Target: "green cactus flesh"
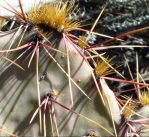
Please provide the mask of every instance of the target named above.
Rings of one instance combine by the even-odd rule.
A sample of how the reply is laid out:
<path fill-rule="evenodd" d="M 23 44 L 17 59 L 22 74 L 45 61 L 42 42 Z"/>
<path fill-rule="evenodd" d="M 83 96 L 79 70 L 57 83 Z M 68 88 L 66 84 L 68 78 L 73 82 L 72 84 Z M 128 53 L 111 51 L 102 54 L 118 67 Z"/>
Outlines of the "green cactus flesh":
<path fill-rule="evenodd" d="M 40 99 L 41 103 L 46 97 L 47 93 L 51 93 L 50 92 L 58 94 L 57 96 L 49 97 L 48 106 L 45 110 L 43 109 L 45 105 L 42 106 L 40 110 L 42 114 L 42 122 L 43 124 L 45 113 L 45 128 L 42 123 L 42 127 L 42 134 L 50 136 L 54 135 L 67 136 L 81 136 L 86 135 L 93 130 L 97 135 L 106 136 L 114 136 L 114 132 L 113 128 L 111 115 L 109 114 L 108 110 L 102 101 L 94 81 L 92 77 L 93 71 L 89 65 L 69 42 L 68 46 L 64 44 L 63 38 L 56 46 L 58 50 L 64 53 L 64 54 L 52 50 L 48 50 L 48 54 L 44 49 L 40 49 L 39 56 L 39 77 L 37 78 L 36 68 L 37 66 L 36 57 L 36 53 L 33 59 L 29 68 L 28 66 L 27 68 L 30 57 L 33 52 L 31 49 L 24 48 L 17 51 L 2 53 L 5 56 L 14 60 L 18 57 L 24 52 L 24 53 L 16 62 L 26 70 L 22 71 L 21 69 L 1 58 L 0 63 L 1 68 L 0 81 L 0 113 L 1 135 L 5 136 L 12 135 L 27 135 L 25 136 L 32 135 L 36 136 L 40 135 L 39 122 L 39 111 L 34 117 L 33 121 L 29 123 L 34 113 L 39 106 L 37 83 L 39 82 L 40 94 Z M 20 39 L 21 30 L 16 29 L 8 32 L 1 32 L 0 43 L 0 49 L 8 49 L 12 42 L 11 49 L 16 48 L 18 44 L 17 40 Z M 26 35 L 21 43 L 27 43 L 32 36 L 30 32 L 28 35 Z M 68 73 L 68 60 L 69 58 L 70 77 Z M 70 86 L 72 91 L 72 99 L 70 93 Z M 115 110 L 114 105 L 113 104 L 111 110 Z M 68 56 L 66 56 L 66 48 L 68 52 Z M 16 39 L 13 44 L 14 35 Z M 49 56 L 51 55 L 54 59 L 54 60 Z M 72 105 L 72 101 L 73 99 L 73 108 Z M 51 106 L 51 101 L 52 103 L 52 109 Z M 16 35 L 14 34 L 19 33 Z M 117 104 L 116 107 L 117 110 Z"/>

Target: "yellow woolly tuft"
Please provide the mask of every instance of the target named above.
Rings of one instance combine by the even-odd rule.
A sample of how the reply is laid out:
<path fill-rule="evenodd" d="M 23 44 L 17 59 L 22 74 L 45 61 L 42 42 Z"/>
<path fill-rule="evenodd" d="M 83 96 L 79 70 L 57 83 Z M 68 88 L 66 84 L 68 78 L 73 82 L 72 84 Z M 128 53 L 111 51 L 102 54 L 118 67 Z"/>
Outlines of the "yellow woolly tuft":
<path fill-rule="evenodd" d="M 129 106 L 126 106 L 123 111 L 122 114 L 126 117 L 124 118 L 128 118 L 132 116 L 134 111 L 135 111 L 136 105 L 137 104 L 131 103 L 130 102 Z"/>
<path fill-rule="evenodd" d="M 80 27 L 80 24 L 76 21 L 74 19 L 70 19 L 69 17 L 69 13 L 73 11 L 73 5 L 67 4 L 69 3 L 58 2 L 56 3 L 52 3 L 40 5 L 38 5 L 32 8 L 28 15 L 28 19 L 34 24 L 42 24 L 48 26 L 50 28 L 55 29 L 59 32 L 65 31 L 66 32 L 73 30 L 76 28 Z"/>
<path fill-rule="evenodd" d="M 78 44 L 76 44 L 82 48 L 87 48 L 88 47 L 88 43 L 86 39 L 88 39 L 84 36 L 80 36 L 79 41 L 78 39 Z"/>
<path fill-rule="evenodd" d="M 98 62 L 98 63 L 95 69 L 95 72 L 97 76 L 102 76 L 110 72 L 111 72 L 110 68 L 108 64 L 110 63 L 112 59 L 108 60 L 109 59 L 105 59 L 105 61 L 102 60 Z"/>
<path fill-rule="evenodd" d="M 0 31 L 4 25 L 4 19 L 0 19 Z"/>
<path fill-rule="evenodd" d="M 139 98 L 140 102 L 142 106 L 149 105 L 149 91 L 145 91 L 147 92 L 142 92 Z"/>
<path fill-rule="evenodd" d="M 96 131 L 93 130 L 89 131 L 89 133 L 84 137 L 97 137 L 97 135 Z"/>

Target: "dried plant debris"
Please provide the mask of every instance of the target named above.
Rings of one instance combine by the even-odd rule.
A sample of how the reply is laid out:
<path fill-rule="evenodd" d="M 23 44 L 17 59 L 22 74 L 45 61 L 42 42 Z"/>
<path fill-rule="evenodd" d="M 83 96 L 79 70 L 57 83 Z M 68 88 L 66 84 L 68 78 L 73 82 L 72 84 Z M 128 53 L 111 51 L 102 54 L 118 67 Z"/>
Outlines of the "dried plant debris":
<path fill-rule="evenodd" d="M 91 20 L 95 20 L 93 19 L 97 16 L 99 9 L 102 9 L 102 6 L 106 4 L 107 4 L 106 10 L 105 10 L 104 14 L 98 24 L 99 27 L 100 25 L 100 31 L 102 31 L 101 28 L 108 33 L 112 34 L 112 32 L 116 33 L 120 33 L 131 29 L 134 28 L 148 25 L 149 17 L 149 1 L 145 0 L 118 0 L 100 1 L 92 1 L 94 0 L 86 1 L 80 0 L 80 6 L 85 13 L 84 16 L 84 18 Z M 94 11 L 90 13 L 89 11 Z"/>

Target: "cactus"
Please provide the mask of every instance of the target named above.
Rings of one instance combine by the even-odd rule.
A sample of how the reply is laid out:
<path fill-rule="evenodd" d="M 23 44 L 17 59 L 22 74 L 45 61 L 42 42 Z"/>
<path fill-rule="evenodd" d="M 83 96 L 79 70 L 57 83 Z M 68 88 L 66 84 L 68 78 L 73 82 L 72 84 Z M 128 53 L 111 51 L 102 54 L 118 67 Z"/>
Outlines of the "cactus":
<path fill-rule="evenodd" d="M 21 12 L 17 11 L 11 7 L 11 11 L 15 12 L 16 20 L 11 18 L 3 17 L 11 22 L 14 21 L 15 25 L 7 31 L 2 29 L 0 33 L 0 53 L 2 54 L 0 64 L 0 109 L 1 107 L 0 115 L 1 117 L 0 122 L 1 126 L 0 135 L 5 136 L 37 136 L 41 135 L 46 136 L 118 136 L 118 127 L 120 127 L 123 118 L 120 111 L 120 107 L 118 103 L 117 98 L 113 92 L 109 87 L 105 80 L 107 75 L 115 71 L 118 75 L 123 76 L 110 64 L 113 60 L 100 54 L 90 46 L 88 31 L 81 28 L 81 23 L 73 18 L 77 15 L 69 14 L 69 12 L 75 13 L 73 4 L 60 2 L 53 2 L 46 4 L 38 4 L 32 8 L 30 12 L 26 14 L 23 10 L 21 0 L 18 0 L 20 6 Z M 76 30 L 87 33 L 79 37 L 74 35 Z M 96 24 L 97 19 L 91 29 L 90 33 L 94 33 L 93 30 Z M 107 36 L 109 39 L 122 41 L 120 39 L 114 38 Z M 86 52 L 86 48 L 89 48 Z"/>
<path fill-rule="evenodd" d="M 62 53 L 65 53 L 65 48 L 64 39 L 62 39 L 58 46 L 58 50 L 62 52 L 53 53 L 53 51 L 49 53 L 54 55 L 54 59 L 65 68 L 63 72 L 54 61 L 51 60 L 47 54 L 41 51 L 40 55 L 39 70 L 39 76 L 41 79 L 39 83 L 40 85 L 40 93 L 41 99 L 45 97 L 49 92 L 56 92 L 56 94 L 62 94 L 57 97 L 56 101 L 66 106 L 74 111 L 91 119 L 92 120 L 87 120 L 87 119 L 75 114 L 72 112 L 61 107 L 56 104 L 54 104 L 55 113 L 60 136 L 61 135 L 84 135 L 89 129 L 93 129 L 98 133 L 100 130 L 100 135 L 106 135 L 113 134 L 111 119 L 99 95 L 95 84 L 94 84 L 92 76 L 93 72 L 92 68 L 84 61 L 79 53 L 75 49 L 70 43 L 69 46 L 69 57 L 71 72 L 71 80 L 73 99 L 74 104 L 72 108 L 71 102 L 71 98 L 69 90 L 70 87 L 66 73 L 67 71 L 67 59 Z M 32 126 L 40 122 L 37 117 L 30 126 L 29 122 L 36 108 L 38 108 L 38 100 L 36 78 L 36 74 L 35 72 L 36 66 L 33 60 L 31 66 L 27 69 L 28 60 L 24 60 L 27 53 L 18 60 L 19 64 L 26 70 L 23 71 L 13 65 L 9 66 L 6 70 L 2 71 L 1 76 L 1 102 L 2 106 L 1 115 L 1 126 L 5 128 L 13 133 L 17 135 L 31 135 L 34 133 L 38 135 L 38 128 L 35 130 Z M 7 44 L 16 31 L 16 29 L 9 34 L 8 41 L 5 41 Z M 109 133 L 100 127 L 100 124 L 108 129 Z M 47 129 L 47 134 L 51 135 L 49 129 Z M 50 119 L 45 122 L 49 125 Z M 80 88 L 86 93 L 81 93 Z M 48 113 L 46 116 L 48 120 L 49 118 Z M 27 39 L 28 39 L 32 36 L 29 35 Z M 79 87 L 79 88 L 75 85 L 76 83 Z M 4 60 L 0 63 L 3 64 Z M 5 45 L 4 43 L 0 45 Z M 12 57 L 15 55 L 11 55 Z M 43 79 L 43 75 L 45 75 Z"/>
<path fill-rule="evenodd" d="M 73 45 L 73 44 L 66 39 L 66 37 L 60 38 L 54 33 L 54 37 L 48 37 L 48 39 L 53 40 L 54 38 L 58 38 L 58 40 L 51 49 L 46 46 L 50 46 L 47 39 L 44 43 L 42 36 L 35 36 L 40 34 L 36 29 L 30 30 L 28 24 L 25 26 L 21 26 L 9 31 L 1 32 L 1 52 L 8 58 L 15 61 L 25 70 L 23 71 L 14 64 L 2 60 L 1 63 L 1 102 L 2 106 L 1 115 L 1 135 L 10 135 L 8 134 L 17 135 L 54 135 L 59 136 L 63 135 L 74 136 L 82 136 L 93 130 L 94 130 L 97 135 L 114 135 L 111 116 L 106 108 L 104 103 L 101 98 L 102 98 L 99 87 L 94 83 L 95 79 L 92 68 L 83 58 Z M 78 25 L 77 22 L 71 22 L 66 24 L 66 31 Z M 32 22 L 37 20 L 33 10 L 28 16 Z M 59 24 L 58 31 L 61 32 L 61 24 Z M 42 40 L 42 45 L 35 45 Z M 51 7 L 58 8 L 54 3 Z M 65 12 L 66 5 L 62 5 Z M 63 8 L 59 10 L 63 15 Z M 42 15 L 39 20 L 44 20 Z M 51 26 L 55 29 L 55 25 Z M 2 40 L 6 38 L 6 42 Z M 38 120 L 38 113 L 40 117 Z M 53 24 L 50 21 L 49 24 Z M 36 51 L 40 50 L 40 52 Z"/>

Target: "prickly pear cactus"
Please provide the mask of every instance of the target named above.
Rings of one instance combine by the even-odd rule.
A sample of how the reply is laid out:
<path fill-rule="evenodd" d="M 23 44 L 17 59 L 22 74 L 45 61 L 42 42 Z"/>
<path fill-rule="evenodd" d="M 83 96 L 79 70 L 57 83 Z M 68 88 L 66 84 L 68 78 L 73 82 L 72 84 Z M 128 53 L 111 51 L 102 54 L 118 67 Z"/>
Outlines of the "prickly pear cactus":
<path fill-rule="evenodd" d="M 57 102 L 69 108 L 69 110 L 53 102 L 53 108 L 46 107 L 44 111 L 41 106 L 41 113 L 46 113 L 45 120 L 45 125 L 44 130 L 47 130 L 47 135 L 51 135 L 51 128 L 53 128 L 53 134 L 56 135 L 57 134 L 65 136 L 66 135 L 72 136 L 76 135 L 84 135 L 91 130 L 95 130 L 97 135 L 113 135 L 112 119 L 103 103 L 99 94 L 96 86 L 92 77 L 93 71 L 91 67 L 85 62 L 81 56 L 71 44 L 65 45 L 63 38 L 57 45 L 58 49 L 61 53 L 53 51 L 48 51 L 50 55 L 54 58 L 54 60 L 49 57 L 46 52 L 43 52 L 43 48 L 39 54 L 40 59 L 39 62 L 39 76 L 37 79 L 36 72 L 36 63 L 34 58 L 29 69 L 27 66 L 28 62 L 27 55 L 32 51 L 26 51 L 26 53 L 16 61 L 26 70 L 21 70 L 14 65 L 8 66 L 5 60 L 1 59 L 1 65 L 8 69 L 1 71 L 0 89 L 1 93 L 1 135 L 7 135 L 8 133 L 12 133 L 16 135 L 31 135 L 35 134 L 38 135 L 39 130 L 39 126 L 38 113 L 35 117 L 31 124 L 29 123 L 35 110 L 38 108 L 38 92 L 36 80 L 39 82 L 40 97 L 41 105 L 43 100 L 47 98 L 48 93 L 58 94 L 52 97 Z M 5 32 L 7 35 L 1 38 L 2 45 L 1 48 L 6 48 L 10 40 L 12 36 L 16 33 L 17 29 L 9 34 Z M 53 127 L 49 128 L 50 122 L 50 112 L 55 118 L 54 122 L 51 117 L 51 119 L 53 122 Z M 67 76 L 68 58 L 70 63 L 70 76 L 71 77 Z M 65 56 L 66 52 L 66 46 L 68 46 L 68 57 Z M 2 42 L 6 36 L 8 37 L 7 41 Z M 11 57 L 15 56 L 19 54 L 14 52 Z M 42 115 L 42 126 L 44 119 Z M 26 39 L 28 39 L 32 36 L 27 36 Z M 25 52 L 24 48 L 21 52 Z M 70 85 L 71 87 L 72 93 L 70 91 Z M 74 112 L 80 113 L 76 115 Z M 55 129 L 56 124 L 58 129 Z M 71 93 L 73 95 L 71 100 Z M 70 83 L 68 82 L 70 77 Z M 115 109 L 113 105 L 113 109 Z"/>
<path fill-rule="evenodd" d="M 103 45 L 114 40 L 123 41 L 120 36 L 125 36 L 126 34 L 118 36 L 116 38 L 98 33 L 93 31 L 103 10 L 101 12 L 97 18 L 90 31 L 83 29 L 80 20 L 77 16 L 76 8 L 73 3 L 58 1 L 47 3 L 38 3 L 31 8 L 28 13 L 25 13 L 22 6 L 21 0 L 18 0 L 20 10 L 18 11 L 8 4 L 9 8 L 3 7 L 16 15 L 10 18 L 2 16 L 5 20 L 1 26 L 0 39 L 0 126 L 1 124 L 0 133 L 1 136 L 80 136 L 85 137 L 102 136 L 106 136 L 139 135 L 138 132 L 146 124 L 144 120 L 148 119 L 148 115 L 143 115 L 140 111 L 148 105 L 148 96 L 142 94 L 136 91 L 139 86 L 140 85 L 145 87 L 149 85 L 144 83 L 139 83 L 139 78 L 137 78 L 137 82 L 120 79 L 108 76 L 114 72 L 119 76 L 123 77 L 111 63 L 114 58 L 104 57 L 106 54 L 99 54 L 100 50 L 104 50 L 118 47 L 116 46 L 93 45 L 97 35 L 111 40 L 104 41 Z M 113 91 L 107 84 L 106 79 L 114 81 L 123 82 L 129 84 L 134 84 L 135 89 L 138 97 L 136 103 L 129 98 L 121 96 L 117 95 Z M 135 113 L 134 114 L 136 107 L 140 114 L 147 119 L 140 120 Z M 130 47 L 130 45 L 119 45 L 120 48 L 125 47 Z M 141 123 L 137 126 L 138 118 Z M 148 135 L 148 131 L 141 135 Z M 134 31 L 138 32 L 142 29 Z M 135 48 L 139 46 L 131 46 Z M 127 33 L 132 35 L 132 32 Z"/>
<path fill-rule="evenodd" d="M 63 3 L 52 3 L 47 5 L 39 6 L 38 5 L 33 8 L 28 15 L 22 11 L 21 15 L 13 9 L 20 25 L 17 27 L 8 31 L 0 32 L 0 49 L 1 57 L 0 64 L 1 68 L 0 77 L 0 109 L 1 107 L 0 118 L 1 130 L 0 132 L 2 136 L 37 136 L 41 135 L 48 136 L 88 136 L 93 132 L 95 136 L 114 136 L 116 131 L 115 122 L 119 122 L 120 117 L 118 105 L 117 103 L 110 108 L 109 104 L 113 102 L 114 94 L 109 95 L 112 91 L 104 87 L 100 88 L 96 79 L 93 69 L 85 58 L 85 56 L 81 48 L 76 46 L 76 44 L 68 37 L 70 36 L 68 32 L 74 30 L 78 27 L 79 29 L 79 23 L 71 19 L 67 19 L 66 16 L 70 10 L 68 3 Z M 108 100 L 104 97 L 105 90 L 108 90 Z M 112 112 L 109 110 L 117 110 L 116 113 Z M 55 11 L 56 13 L 56 17 L 52 17 Z M 103 82 L 102 86 L 107 86 L 105 82 Z M 20 0 L 19 2 L 21 8 L 22 8 Z M 49 24 L 51 28 L 47 28 Z M 45 18 L 44 14 L 48 15 Z"/>

